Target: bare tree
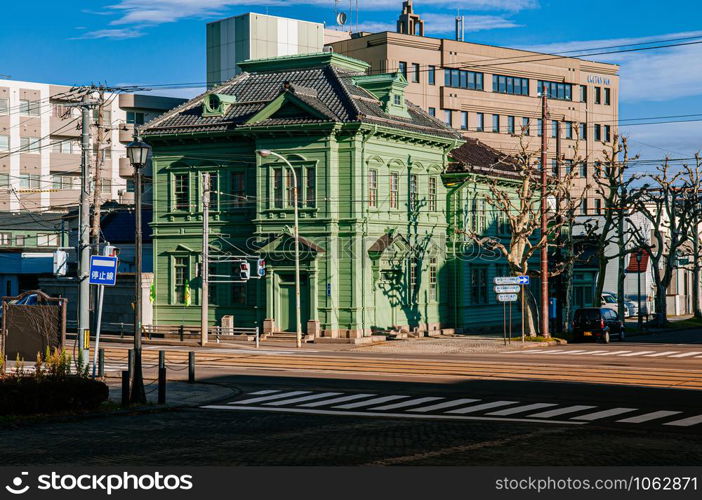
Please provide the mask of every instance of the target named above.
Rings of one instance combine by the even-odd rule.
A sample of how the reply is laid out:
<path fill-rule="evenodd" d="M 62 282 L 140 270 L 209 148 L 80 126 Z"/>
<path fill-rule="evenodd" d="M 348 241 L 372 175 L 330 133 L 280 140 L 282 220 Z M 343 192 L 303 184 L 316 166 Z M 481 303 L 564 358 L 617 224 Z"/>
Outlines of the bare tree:
<path fill-rule="evenodd" d="M 612 142 L 607 144 L 603 152 L 603 160 L 594 163 L 593 176 L 593 191 L 598 198 L 602 200 L 602 213 L 596 218 L 591 218 L 583 222 L 586 239 L 593 245 L 597 263 L 598 271 L 594 294 L 595 304 L 598 304 L 603 290 L 609 262 L 615 259 L 619 260 L 617 281 L 618 309 L 620 317 L 624 317 L 624 296 L 625 256 L 635 250 L 630 243 L 633 239 L 631 232 L 625 229 L 626 214 L 638 195 L 637 191 L 631 189 L 631 185 L 638 177 L 632 174 L 628 179 L 625 175 L 631 161 L 635 161 L 639 156 L 629 157 L 627 138 L 614 135 Z M 614 254 L 609 250 L 612 244 L 616 245 L 617 250 Z"/>
<path fill-rule="evenodd" d="M 531 150 L 523 133 L 520 138 L 518 153 L 514 156 L 501 158 L 492 168 L 494 173 L 488 181 L 488 192 L 485 196 L 486 203 L 509 224 L 510 232 L 509 240 L 495 236 L 485 236 L 467 228 L 458 231 L 482 248 L 496 251 L 506 259 L 512 274 L 529 275 L 529 262 L 563 227 L 571 224 L 576 207 L 580 205 L 585 195 L 586 189 L 575 195 L 573 180 L 577 173 L 574 168 L 560 176 L 550 176 L 546 189 L 551 215 L 546 234 L 541 234 L 540 226 L 541 216 L 541 168 L 538 150 Z M 535 336 L 537 331 L 537 305 L 529 301 L 526 311 L 525 324 L 526 332 L 531 336 Z M 548 273 L 550 278 L 562 273 L 575 255 L 566 255 L 564 259 L 552 266 Z M 581 161 L 576 152 L 572 161 L 576 164 Z M 538 275 L 538 271 L 531 273 Z"/>
<path fill-rule="evenodd" d="M 690 214 L 694 197 L 690 196 L 690 187 L 686 182 L 684 170 L 674 171 L 667 157 L 654 174 L 643 177 L 651 182 L 643 185 L 639 190 L 639 195 L 634 205 L 636 211 L 650 224 L 642 225 L 631 224 L 633 235 L 637 245 L 649 255 L 656 292 L 655 302 L 656 312 L 654 320 L 654 326 L 664 326 L 667 322 L 667 309 L 666 292 L 671 282 L 676 269 L 679 253 L 688 241 L 692 219 Z"/>

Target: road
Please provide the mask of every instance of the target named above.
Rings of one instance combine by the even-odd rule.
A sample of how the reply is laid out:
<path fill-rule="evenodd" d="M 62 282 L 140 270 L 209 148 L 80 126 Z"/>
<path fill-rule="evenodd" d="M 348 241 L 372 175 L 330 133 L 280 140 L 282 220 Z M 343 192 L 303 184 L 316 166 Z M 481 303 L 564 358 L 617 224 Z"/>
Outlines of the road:
<path fill-rule="evenodd" d="M 694 465 L 702 464 L 702 346 L 680 342 L 684 337 L 674 336 L 675 343 L 661 343 L 642 337 L 608 345 L 582 344 L 475 354 L 444 356 L 322 351 L 310 345 L 301 350 L 207 349 L 197 352 L 197 379 L 236 388 L 238 395 L 202 408 L 96 419 L 38 423 L 2 431 L 5 446 L 0 453 L 3 463 L 182 465 L 186 464 L 291 465 Z M 182 377 L 186 350 L 170 348 L 166 357 L 172 375 Z M 111 368 L 121 369 L 126 352 L 122 346 L 110 346 L 107 355 Z M 154 363 L 157 353 L 150 345 L 145 354 L 147 367 Z"/>

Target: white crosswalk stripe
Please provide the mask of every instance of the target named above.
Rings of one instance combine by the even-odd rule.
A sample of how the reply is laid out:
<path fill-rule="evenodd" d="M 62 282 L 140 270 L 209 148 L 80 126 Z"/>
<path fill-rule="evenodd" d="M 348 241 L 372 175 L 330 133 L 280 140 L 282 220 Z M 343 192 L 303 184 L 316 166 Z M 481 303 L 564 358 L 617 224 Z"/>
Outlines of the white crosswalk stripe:
<path fill-rule="evenodd" d="M 687 352 L 675 351 L 663 351 L 663 352 L 647 350 L 636 351 L 628 350 L 605 350 L 575 349 L 571 350 L 565 349 L 530 349 L 521 351 L 509 351 L 504 354 L 531 354 L 540 355 L 571 356 L 605 356 L 630 357 L 650 357 L 657 358 L 666 357 L 676 359 L 685 359 L 692 358 L 697 359 L 702 358 L 702 351 L 691 351 Z"/>
<path fill-rule="evenodd" d="M 694 425 L 702 423 L 702 415 L 697 415 L 697 416 L 685 418 L 680 420 L 675 421 L 666 423 L 663 425 L 674 426 L 685 427 Z"/>
<path fill-rule="evenodd" d="M 479 399 L 463 398 L 455 400 L 436 404 L 425 407 L 411 409 L 407 411 L 423 413 L 458 406 L 469 403 L 480 401 Z"/>
<path fill-rule="evenodd" d="M 632 352 L 629 350 L 620 350 L 618 351 L 610 351 L 604 352 L 597 354 L 593 354 L 599 356 L 616 355 Z"/>
<path fill-rule="evenodd" d="M 646 422 L 657 419 L 663 418 L 681 413 L 680 411 L 672 411 L 660 410 L 633 417 L 626 418 L 621 420 L 617 420 L 617 422 L 624 423 L 639 423 Z"/>
<path fill-rule="evenodd" d="M 390 410 L 409 407 L 410 406 L 415 406 L 433 401 L 445 399 L 441 397 L 424 397 L 422 398 L 413 399 L 409 401 L 405 401 L 382 406 L 370 408 L 370 410 L 376 411 L 381 410 Z"/>
<path fill-rule="evenodd" d="M 337 396 L 341 394 L 337 392 L 325 392 L 325 393 L 309 395 L 276 401 L 264 403 L 266 405 L 277 406 L 281 406 L 293 404 L 301 402 L 324 398 L 326 397 Z"/>
<path fill-rule="evenodd" d="M 489 413 L 486 415 L 497 416 L 505 416 L 512 415 L 516 414 L 548 407 L 556 406 L 556 403 L 534 403 L 527 405 L 504 409 Z"/>
<path fill-rule="evenodd" d="M 698 351 L 692 351 L 694 352 L 690 352 L 669 356 L 672 358 L 681 358 L 695 355 L 702 354 L 702 352 Z"/>
<path fill-rule="evenodd" d="M 646 354 L 654 353 L 657 351 L 637 351 L 630 353 L 620 355 L 623 357 L 629 357 L 638 356 Z"/>
<path fill-rule="evenodd" d="M 276 399 L 280 399 L 288 397 L 296 396 L 310 393 L 310 391 L 293 391 L 291 392 L 287 392 L 280 394 L 271 395 L 263 396 L 235 402 L 237 404 L 252 404 L 271 400 Z"/>
<path fill-rule="evenodd" d="M 450 414 L 463 414 L 472 413 L 488 409 L 515 404 L 519 402 L 516 401 L 498 401 L 494 402 L 486 403 L 481 404 L 457 409 L 444 412 Z"/>
<path fill-rule="evenodd" d="M 618 415 L 625 413 L 629 413 L 638 410 L 635 408 L 612 408 L 614 409 L 604 410 L 601 411 L 573 417 L 573 419 L 578 420 L 592 421 L 597 420 L 608 417 Z"/>
<path fill-rule="evenodd" d="M 221 410 L 252 410 L 334 415 L 353 415 L 436 419 L 477 420 L 523 422 L 549 422 L 563 424 L 581 425 L 606 420 L 620 424 L 641 424 L 689 427 L 702 424 L 702 415 L 683 417 L 681 410 L 640 410 L 636 408 L 612 407 L 579 404 L 566 406 L 556 402 L 539 402 L 531 403 L 508 400 L 485 400 L 477 398 L 461 398 L 451 399 L 444 396 L 418 396 L 394 394 L 352 393 L 317 391 L 269 389 L 251 392 L 243 395 L 244 399 L 218 405 L 208 405 L 201 408 Z M 670 421 L 671 416 L 678 420 Z"/>
<path fill-rule="evenodd" d="M 658 352 L 654 354 L 648 354 L 644 357 L 660 357 L 678 353 L 680 351 L 666 351 L 662 352 Z"/>
<path fill-rule="evenodd" d="M 352 395 L 344 396 L 336 398 L 329 400 L 318 401 L 310 403 L 307 403 L 300 405 L 302 407 L 313 408 L 321 406 L 333 404 L 366 398 L 376 396 L 376 394 L 354 394 Z"/>
<path fill-rule="evenodd" d="M 387 396 L 375 398 L 369 400 L 352 403 L 336 406 L 333 408 L 344 409 L 352 409 L 364 407 L 382 403 L 394 400 L 410 397 L 405 395 L 390 395 L 392 396 Z"/>

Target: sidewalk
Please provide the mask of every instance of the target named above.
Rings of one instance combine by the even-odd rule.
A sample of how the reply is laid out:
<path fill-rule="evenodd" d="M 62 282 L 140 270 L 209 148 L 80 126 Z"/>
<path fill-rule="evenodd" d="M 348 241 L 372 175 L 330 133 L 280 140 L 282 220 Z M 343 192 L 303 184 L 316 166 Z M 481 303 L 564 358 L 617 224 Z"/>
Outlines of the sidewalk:
<path fill-rule="evenodd" d="M 146 395 L 148 402 L 148 406 L 140 408 L 168 408 L 194 406 L 206 405 L 226 398 L 233 397 L 237 394 L 236 390 L 225 386 L 208 383 L 190 383 L 178 381 L 168 381 L 166 389 L 166 405 L 157 405 L 158 391 L 158 387 L 157 383 L 149 384 L 145 386 Z M 111 378 L 107 380 L 109 388 L 109 400 L 114 403 L 121 404 L 121 380 Z"/>

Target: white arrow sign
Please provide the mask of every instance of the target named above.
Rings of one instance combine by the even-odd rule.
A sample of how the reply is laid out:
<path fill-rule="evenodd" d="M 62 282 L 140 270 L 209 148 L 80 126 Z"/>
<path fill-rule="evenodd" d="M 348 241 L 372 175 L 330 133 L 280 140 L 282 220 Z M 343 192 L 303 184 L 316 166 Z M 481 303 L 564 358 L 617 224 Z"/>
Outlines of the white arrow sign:
<path fill-rule="evenodd" d="M 517 294 L 513 294 L 509 293 L 511 294 L 499 294 L 498 293 L 497 298 L 499 302 L 514 302 L 518 300 L 518 296 Z"/>
<path fill-rule="evenodd" d="M 498 286 L 494 286 L 494 291 L 499 294 L 502 293 L 519 293 L 520 289 L 519 285 L 496 285 Z"/>
<path fill-rule="evenodd" d="M 494 285 L 525 285 L 529 284 L 530 280 L 529 281 L 529 276 L 514 276 L 510 277 L 494 277 Z"/>

